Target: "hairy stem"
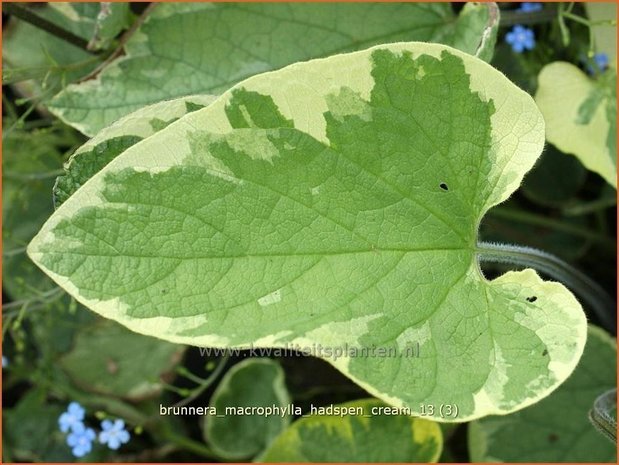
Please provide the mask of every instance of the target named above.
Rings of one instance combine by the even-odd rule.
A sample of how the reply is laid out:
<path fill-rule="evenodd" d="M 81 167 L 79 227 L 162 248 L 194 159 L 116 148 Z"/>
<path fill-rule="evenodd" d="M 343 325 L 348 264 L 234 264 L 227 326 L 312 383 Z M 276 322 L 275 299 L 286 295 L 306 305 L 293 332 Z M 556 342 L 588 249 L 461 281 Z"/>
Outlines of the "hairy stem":
<path fill-rule="evenodd" d="M 602 287 L 578 270 L 555 256 L 534 248 L 512 245 L 481 242 L 477 245 L 476 251 L 481 262 L 491 262 L 506 263 L 531 267 L 546 274 L 564 284 L 582 298 L 591 308 L 595 313 L 603 326 L 610 330 L 616 326 L 613 317 L 615 313 L 615 302 Z"/>

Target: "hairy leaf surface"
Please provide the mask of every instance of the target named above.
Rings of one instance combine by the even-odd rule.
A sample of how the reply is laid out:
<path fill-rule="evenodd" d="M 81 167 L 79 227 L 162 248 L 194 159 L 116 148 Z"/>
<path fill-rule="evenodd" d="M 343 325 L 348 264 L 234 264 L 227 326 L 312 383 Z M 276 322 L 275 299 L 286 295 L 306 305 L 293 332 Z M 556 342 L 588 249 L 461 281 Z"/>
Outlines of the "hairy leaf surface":
<path fill-rule="evenodd" d="M 496 17 L 486 5 L 466 5 L 460 17 L 456 17 L 448 3 L 395 3 L 391 4 L 361 3 L 302 3 L 289 5 L 274 3 L 171 3 L 158 5 L 136 35 L 125 46 L 126 55 L 108 66 L 97 79 L 69 87 L 52 101 L 50 108 L 58 116 L 87 135 L 92 135 L 118 118 L 145 105 L 188 94 L 219 94 L 234 84 L 257 73 L 277 69 L 295 62 L 364 48 L 381 43 L 413 40 L 446 43 L 472 54 L 479 52 L 484 59 L 491 56 L 496 34 Z"/>
<path fill-rule="evenodd" d="M 586 322 L 580 304 L 561 284 L 542 281 L 534 271 L 510 272 L 490 282 L 482 276 L 475 256 L 479 219 L 492 206 L 508 198 L 538 157 L 544 142 L 544 123 L 531 98 L 482 60 L 437 44 L 400 43 L 298 64 L 242 82 L 207 107 L 189 115 L 124 152 L 90 180 L 56 211 L 29 246 L 30 257 L 64 288 L 95 311 L 138 332 L 188 344 L 223 347 L 308 347 L 377 397 L 417 413 L 427 405 L 455 404 L 458 410 L 443 422 L 517 410 L 546 396 L 571 373 L 582 352 L 586 336 Z"/>
<path fill-rule="evenodd" d="M 262 462 L 375 462 L 432 463 L 438 460 L 443 444 L 441 429 L 438 424 L 424 419 L 404 415 L 382 414 L 372 409 L 385 408 L 386 404 L 376 399 L 364 399 L 333 406 L 353 412 L 359 409 L 362 413 L 349 414 L 344 416 L 315 414 L 298 420 L 278 437 L 260 460 Z"/>

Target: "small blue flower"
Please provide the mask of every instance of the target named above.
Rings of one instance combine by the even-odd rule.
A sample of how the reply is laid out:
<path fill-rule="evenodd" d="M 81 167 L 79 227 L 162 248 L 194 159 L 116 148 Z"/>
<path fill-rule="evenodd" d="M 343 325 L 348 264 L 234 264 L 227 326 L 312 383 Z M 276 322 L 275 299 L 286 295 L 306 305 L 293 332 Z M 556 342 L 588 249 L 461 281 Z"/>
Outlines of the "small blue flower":
<path fill-rule="evenodd" d="M 93 429 L 85 427 L 83 423 L 80 422 L 73 425 L 71 429 L 71 433 L 67 436 L 67 444 L 72 448 L 72 452 L 75 457 L 82 457 L 87 454 L 92 450 L 92 443 L 95 439 L 96 435 Z"/>
<path fill-rule="evenodd" d="M 580 60 L 584 65 L 587 71 L 591 75 L 595 75 L 604 71 L 608 68 L 609 64 L 609 59 L 607 53 L 596 53 L 590 58 L 583 54 L 580 56 Z"/>
<path fill-rule="evenodd" d="M 78 402 L 71 402 L 68 406 L 67 411 L 60 415 L 58 421 L 61 432 L 65 433 L 77 425 L 83 425 L 82 423 L 85 415 L 85 411 Z"/>
<path fill-rule="evenodd" d="M 99 442 L 102 444 L 106 444 L 111 449 L 116 450 L 123 444 L 129 442 L 130 436 L 129 432 L 125 428 L 125 424 L 123 420 L 117 418 L 113 423 L 109 420 L 103 420 L 101 424 L 102 430 L 99 434 Z"/>
<path fill-rule="evenodd" d="M 516 11 L 526 13 L 541 11 L 543 7 L 542 3 L 536 2 L 522 2 L 520 6 Z"/>
<path fill-rule="evenodd" d="M 600 71 L 604 71 L 609 65 L 609 58 L 607 54 L 605 53 L 596 53 L 593 58 L 595 64 Z"/>
<path fill-rule="evenodd" d="M 525 49 L 532 50 L 535 46 L 535 38 L 534 33 L 532 29 L 526 28 L 521 25 L 515 25 L 510 32 L 507 33 L 505 37 L 506 42 L 511 46 L 513 51 L 517 53 L 522 53 Z"/>
<path fill-rule="evenodd" d="M 2 367 L 3 369 L 8 367 L 9 365 L 9 363 L 8 358 L 7 358 L 4 356 L 2 356 Z"/>

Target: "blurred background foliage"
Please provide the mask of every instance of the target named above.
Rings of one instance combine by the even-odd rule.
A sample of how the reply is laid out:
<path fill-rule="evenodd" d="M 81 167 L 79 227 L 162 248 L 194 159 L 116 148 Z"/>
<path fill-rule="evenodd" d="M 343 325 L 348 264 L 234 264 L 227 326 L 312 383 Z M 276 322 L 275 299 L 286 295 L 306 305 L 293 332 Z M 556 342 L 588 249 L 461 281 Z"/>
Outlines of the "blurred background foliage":
<path fill-rule="evenodd" d="M 361 399 L 369 395 L 322 360 L 302 356 L 258 359 L 249 354 L 204 356 L 197 348 L 181 346 L 137 335 L 83 308 L 36 268 L 25 255 L 25 246 L 53 211 L 52 188 L 69 156 L 100 128 L 136 108 L 133 95 L 139 95 L 144 104 L 228 86 L 251 73 L 334 52 L 327 45 L 338 38 L 337 51 L 365 48 L 375 43 L 408 40 L 438 41 L 472 52 L 483 33 L 497 19 L 495 6 L 460 4 L 285 5 L 265 7 L 228 4 L 193 12 L 188 4 L 69 3 L 3 4 L 3 160 L 3 309 L 3 461 L 224 461 L 234 459 L 298 459 L 304 455 L 287 437 L 313 445 L 311 435 L 303 440 L 305 424 L 290 417 L 283 420 L 207 418 L 159 415 L 159 406 L 179 406 L 296 404 L 305 414 L 311 405 L 329 405 Z M 499 3 L 500 16 L 491 63 L 537 100 L 549 126 L 547 148 L 518 191 L 506 202 L 490 211 L 480 226 L 480 239 L 532 246 L 556 255 L 598 282 L 612 297 L 616 295 L 616 4 Z M 615 313 L 601 317 L 585 308 L 592 327 L 585 355 L 574 376 L 546 400 L 513 416 L 458 425 L 412 426 L 426 435 L 427 444 L 440 444 L 421 450 L 388 437 L 381 439 L 387 461 L 391 450 L 406 451 L 398 460 L 434 460 L 449 461 L 487 460 L 524 461 L 615 461 L 614 446 L 594 430 L 586 417 L 595 397 L 614 387 L 616 372 Z M 218 81 L 204 84 L 212 60 L 220 60 L 236 47 L 256 47 L 219 71 Z M 124 107 L 106 99 L 107 90 L 125 86 L 129 96 Z M 199 60 L 201 64 L 184 88 L 182 60 Z M 491 277 L 506 271 L 504 265 L 484 264 L 484 271 Z M 207 39 L 212 41 L 197 50 L 178 45 Z M 322 444 L 326 451 L 343 449 L 334 441 Z M 289 428 L 278 440 L 278 450 L 268 450 L 275 437 Z M 79 423 L 83 428 L 62 430 L 66 422 Z M 361 437 L 353 437 L 350 444 L 365 443 Z M 560 74 L 554 73 L 557 62 L 563 62 Z M 195 24 L 187 28 L 188 12 Z M 342 460 L 355 460 L 354 456 L 336 456 Z M 534 436 L 525 442 L 523 430 Z M 352 427 L 337 423 L 334 429 Z"/>

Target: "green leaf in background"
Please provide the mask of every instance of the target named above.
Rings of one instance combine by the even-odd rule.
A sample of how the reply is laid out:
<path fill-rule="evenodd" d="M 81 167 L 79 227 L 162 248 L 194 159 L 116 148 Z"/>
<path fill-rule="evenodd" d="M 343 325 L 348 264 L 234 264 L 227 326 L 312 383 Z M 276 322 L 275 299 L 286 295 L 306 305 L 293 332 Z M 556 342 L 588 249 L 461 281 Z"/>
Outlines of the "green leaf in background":
<path fill-rule="evenodd" d="M 496 27 L 489 18 L 488 5 L 466 5 L 461 17 L 456 17 L 448 3 L 365 3 L 353 4 L 331 3 L 303 3 L 286 5 L 274 3 L 162 3 L 156 7 L 134 37 L 127 42 L 124 56 L 108 66 L 97 79 L 71 86 L 54 98 L 50 105 L 52 112 L 87 135 L 92 135 L 122 116 L 150 103 L 191 94 L 219 94 L 234 84 L 257 73 L 279 68 L 295 62 L 364 48 L 381 43 L 414 40 L 447 43 L 474 55 L 482 43 L 480 52 L 483 57 L 489 56 Z"/>
<path fill-rule="evenodd" d="M 215 96 L 189 96 L 170 101 L 165 101 L 145 107 L 122 118 L 110 126 L 104 129 L 82 146 L 76 150 L 65 167 L 65 174 L 58 178 L 53 190 L 55 207 L 58 207 L 82 185 L 118 155 L 141 140 L 157 132 L 186 114 L 204 107 L 214 100 Z"/>
<path fill-rule="evenodd" d="M 3 292 L 7 298 L 3 308 L 3 328 L 10 328 L 27 316 L 30 333 L 28 339 L 21 342 L 29 345 L 29 349 L 38 351 L 37 364 L 54 363 L 58 354 L 67 350 L 71 344 L 74 332 L 79 325 L 94 320 L 97 316 L 78 305 L 26 256 L 26 246 L 53 212 L 53 207 L 50 195 L 55 177 L 62 173 L 63 152 L 67 146 L 80 143 L 82 139 L 76 131 L 62 125 L 58 128 L 46 128 L 27 131 L 20 129 L 5 130 L 3 140 L 2 174 L 3 210 Z"/>
<path fill-rule="evenodd" d="M 226 413 L 226 408 L 277 407 L 286 408 L 290 402 L 284 379 L 284 372 L 278 363 L 269 359 L 249 359 L 236 364 L 228 371 L 211 397 L 210 406 L 216 409 L 218 416 L 205 416 L 203 424 L 204 435 L 210 447 L 221 457 L 232 461 L 252 458 L 262 452 L 289 423 L 290 419 L 277 413 L 269 416 L 254 414 Z"/>
<path fill-rule="evenodd" d="M 500 18 L 500 12 L 496 2 L 466 2 L 459 16 L 455 26 L 457 32 L 452 42 L 445 42 L 474 55 L 487 62 L 490 62 L 493 56 L 496 43 L 498 29 Z"/>
<path fill-rule="evenodd" d="M 437 461 L 441 453 L 443 441 L 441 431 L 438 424 L 424 419 L 403 415 L 385 414 L 373 409 L 384 408 L 388 405 L 376 399 L 364 399 L 333 406 L 351 412 L 347 415 L 323 415 L 317 414 L 305 417 L 295 422 L 274 441 L 264 455 L 260 458 L 260 462 L 372 462 L 431 463 Z"/>
<path fill-rule="evenodd" d="M 2 145 L 2 153 L 3 181 L 2 185 L 3 205 L 3 290 L 14 300 L 26 299 L 32 296 L 34 291 L 46 292 L 55 287 L 54 283 L 29 260 L 25 253 L 27 245 L 54 210 L 50 194 L 56 176 L 61 173 L 63 160 L 62 145 L 70 143 L 70 137 L 64 137 L 64 132 L 56 133 L 44 129 L 30 132 L 18 131 L 7 132 L 6 127 Z"/>
<path fill-rule="evenodd" d="M 121 397 L 132 400 L 139 400 L 159 394 L 162 388 L 160 378 L 170 374 L 175 365 L 181 360 L 185 347 L 136 334 L 113 322 L 101 321 L 94 325 L 81 329 L 77 335 L 72 350 L 61 358 L 59 364 L 75 384 L 90 392 Z"/>
<path fill-rule="evenodd" d="M 571 377 L 551 395 L 537 404 L 521 411 L 505 417 L 489 417 L 469 424 L 469 445 L 471 462 L 611 462 L 616 463 L 616 447 L 606 438 L 596 431 L 589 421 L 588 414 L 597 396 L 616 386 L 616 341 L 602 330 L 590 325 L 587 343 L 582 359 Z"/>
<path fill-rule="evenodd" d="M 400 43 L 298 64 L 244 81 L 207 107 L 190 114 L 124 152 L 90 180 L 57 210 L 28 247 L 30 257 L 81 303 L 135 331 L 179 343 L 218 347 L 317 347 L 345 351 L 340 358 L 316 352 L 366 390 L 389 403 L 418 413 L 451 404 L 451 415 L 429 414 L 443 421 L 459 421 L 518 410 L 547 396 L 571 373 L 581 355 L 586 337 L 586 321 L 580 305 L 565 286 L 541 280 L 534 271 L 510 272 L 490 282 L 481 275 L 476 258 L 477 227 L 485 212 L 514 192 L 539 155 L 544 143 L 543 120 L 532 100 L 487 63 L 451 48 L 435 44 Z"/>
<path fill-rule="evenodd" d="M 616 75 L 614 70 L 610 69 L 600 77 L 598 81 L 593 81 L 574 65 L 566 62 L 556 62 L 544 67 L 539 75 L 538 88 L 535 99 L 545 119 L 547 140 L 563 152 L 575 155 L 588 169 L 599 174 L 616 189 L 617 183 L 616 157 L 617 152 L 616 135 Z"/>

